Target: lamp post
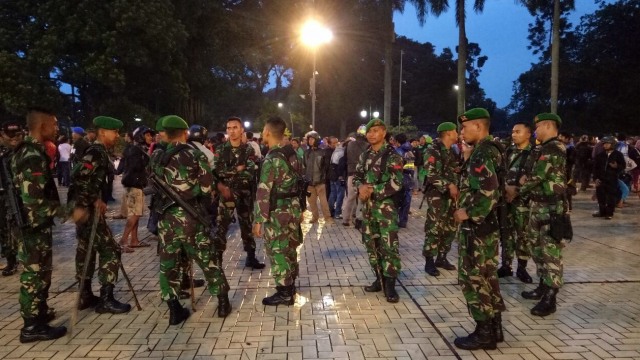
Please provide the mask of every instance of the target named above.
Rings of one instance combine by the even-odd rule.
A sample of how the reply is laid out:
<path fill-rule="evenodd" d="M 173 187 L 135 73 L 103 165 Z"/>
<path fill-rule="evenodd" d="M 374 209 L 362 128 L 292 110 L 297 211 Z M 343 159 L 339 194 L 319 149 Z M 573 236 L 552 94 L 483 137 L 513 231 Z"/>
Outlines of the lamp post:
<path fill-rule="evenodd" d="M 399 83 L 399 98 L 398 119 L 398 126 L 401 125 L 402 105 L 402 88 L 403 82 L 402 78 L 403 72 L 403 56 L 404 52 L 405 51 L 401 50 L 400 55 L 400 62 Z"/>
<path fill-rule="evenodd" d="M 310 80 L 310 87 L 312 106 L 312 130 L 316 129 L 315 117 L 316 101 L 316 77 L 317 73 L 316 69 L 317 47 L 320 45 L 330 42 L 333 37 L 331 30 L 325 27 L 315 20 L 308 20 L 303 26 L 301 32 L 301 41 L 306 45 L 311 48 L 313 55 L 313 70 L 312 77 Z"/>
<path fill-rule="evenodd" d="M 455 84 L 454 83 L 453 88 L 457 93 L 460 89 L 460 86 L 458 84 Z M 466 104 L 463 103 L 463 105 L 462 112 L 466 111 Z M 458 115 L 460 115 L 459 113 Z"/>

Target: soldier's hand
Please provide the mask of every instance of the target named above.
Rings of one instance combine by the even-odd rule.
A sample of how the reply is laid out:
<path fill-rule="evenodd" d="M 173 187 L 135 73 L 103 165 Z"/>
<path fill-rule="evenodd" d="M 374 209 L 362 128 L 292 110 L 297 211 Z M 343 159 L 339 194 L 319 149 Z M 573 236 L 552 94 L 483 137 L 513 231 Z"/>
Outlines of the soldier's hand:
<path fill-rule="evenodd" d="M 253 225 L 252 232 L 255 237 L 262 238 L 262 236 L 263 236 L 261 223 L 256 223 Z"/>
<path fill-rule="evenodd" d="M 601 185 L 601 181 L 598 179 L 595 180 L 595 185 L 596 187 Z"/>
<path fill-rule="evenodd" d="M 246 168 L 246 166 L 244 165 L 240 165 L 236 167 L 237 172 L 241 172 L 245 170 Z"/>
<path fill-rule="evenodd" d="M 521 186 L 524 185 L 527 179 L 527 177 L 528 176 L 524 175 L 519 179 L 519 183 Z"/>
<path fill-rule="evenodd" d="M 105 203 L 100 199 L 99 199 L 94 202 L 94 207 L 98 213 L 98 214 L 102 215 L 106 213 L 107 207 L 106 203 Z"/>
<path fill-rule="evenodd" d="M 363 201 L 367 201 L 372 193 L 373 191 L 373 185 L 371 184 L 364 184 L 359 186 L 358 191 L 359 199 Z"/>
<path fill-rule="evenodd" d="M 451 197 L 455 200 L 457 199 L 459 195 L 459 191 L 458 187 L 454 184 L 449 184 L 448 189 L 449 187 L 449 192 Z"/>
<path fill-rule="evenodd" d="M 507 185 L 506 187 L 505 185 L 505 190 L 506 194 L 505 195 L 506 201 L 510 203 L 514 200 L 517 195 L 517 189 L 515 186 L 511 185 Z"/>
<path fill-rule="evenodd" d="M 77 224 L 81 224 L 87 222 L 89 217 L 89 211 L 85 208 L 81 207 L 77 207 L 73 209 L 72 217 L 72 221 Z"/>
<path fill-rule="evenodd" d="M 217 187 L 219 192 L 220 192 L 220 195 L 226 200 L 230 199 L 232 197 L 230 188 L 227 186 L 221 183 L 218 183 Z"/>
<path fill-rule="evenodd" d="M 458 209 L 453 213 L 454 219 L 456 223 L 460 223 L 465 220 L 469 219 L 469 217 L 467 213 L 466 214 L 466 209 Z"/>

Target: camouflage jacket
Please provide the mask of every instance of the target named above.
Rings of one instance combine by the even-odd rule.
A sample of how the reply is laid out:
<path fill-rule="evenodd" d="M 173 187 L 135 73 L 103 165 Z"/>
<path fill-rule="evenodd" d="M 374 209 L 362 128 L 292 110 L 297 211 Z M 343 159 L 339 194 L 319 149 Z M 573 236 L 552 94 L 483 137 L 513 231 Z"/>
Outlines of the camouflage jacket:
<path fill-rule="evenodd" d="M 291 167 L 287 164 L 283 155 L 277 154 L 275 150 L 281 148 L 279 144 L 270 149 L 267 155 L 263 161 L 259 181 L 257 188 L 256 199 L 254 209 L 254 223 L 277 222 L 281 224 L 286 224 L 292 221 L 299 221 L 301 213 L 301 205 L 298 197 L 293 195 L 297 190 L 298 181 L 299 177 L 303 176 L 303 169 L 302 160 L 297 156 L 288 159 Z M 280 197 L 276 197 L 275 210 L 271 211 L 272 205 L 272 196 L 274 192 L 287 195 Z M 298 174 L 293 173 L 292 169 L 298 171 Z"/>
<path fill-rule="evenodd" d="M 23 214 L 27 223 L 34 227 L 51 225 L 54 217 L 61 211 L 59 198 L 53 176 L 49 168 L 50 160 L 45 153 L 43 144 L 31 136 L 26 136 L 22 144 L 17 147 L 14 155 L 11 160 L 11 171 L 13 175 L 13 182 L 22 201 L 23 209 Z"/>
<path fill-rule="evenodd" d="M 506 185 L 515 185 L 519 186 L 519 179 L 524 175 L 528 175 L 531 169 L 533 153 L 532 144 L 528 144 L 524 149 L 520 149 L 515 145 L 511 145 L 507 151 L 506 155 L 507 157 L 507 166 Z"/>
<path fill-rule="evenodd" d="M 107 176 L 111 166 L 111 161 L 104 145 L 97 140 L 87 148 L 77 164 L 73 167 L 72 174 L 72 185 L 69 191 L 69 196 L 70 200 L 75 202 L 75 207 L 91 207 L 99 197 L 104 200 L 107 193 Z"/>
<path fill-rule="evenodd" d="M 495 146 L 490 143 L 494 140 L 489 136 L 477 143 L 471 155 L 464 165 L 461 177 L 460 194 L 460 208 L 466 209 L 467 214 L 472 221 L 477 224 L 483 223 L 485 219 L 489 214 L 497 205 L 501 195 L 497 171 L 502 162 L 502 157 L 499 151 Z"/>
<path fill-rule="evenodd" d="M 163 153 L 153 154 L 158 156 L 153 156 L 151 160 L 151 169 L 160 179 L 165 181 L 176 192 L 186 201 L 192 200 L 197 201 L 210 199 L 213 184 L 216 180 L 211 169 L 207 158 L 202 152 L 184 143 L 169 143 Z"/>
<path fill-rule="evenodd" d="M 372 200 L 386 203 L 393 204 L 392 196 L 397 192 L 401 190 L 403 183 L 403 162 L 402 158 L 390 145 L 385 142 L 379 150 L 375 152 L 370 146 L 365 152 L 361 154 L 353 180 L 353 185 L 356 189 L 363 184 L 374 184 L 373 191 L 371 197 Z M 382 164 L 383 153 L 389 149 L 392 150 L 388 156 L 386 164 Z M 379 179 L 382 172 L 381 181 Z"/>
<path fill-rule="evenodd" d="M 448 193 L 448 186 L 451 184 L 458 184 L 458 174 L 455 172 L 459 165 L 455 156 L 450 149 L 446 148 L 444 144 L 439 139 L 426 149 L 425 155 L 426 161 L 424 165 L 427 175 L 426 181 L 428 185 L 428 187 L 436 190 L 442 194 Z"/>
<path fill-rule="evenodd" d="M 255 182 L 254 178 L 256 170 L 256 154 L 251 146 L 247 144 L 242 144 L 237 147 L 232 147 L 230 140 L 216 147 L 214 157 L 215 168 L 214 170 L 217 176 L 224 184 L 234 189 L 249 189 Z M 245 165 L 245 169 L 239 173 L 235 168 L 240 165 Z"/>
<path fill-rule="evenodd" d="M 531 173 L 521 187 L 519 192 L 520 196 L 532 198 L 534 201 L 536 197 L 550 197 L 555 196 L 560 200 L 565 193 L 566 183 L 565 171 L 566 153 L 566 149 L 563 143 L 556 138 L 552 138 L 542 143 L 532 168 Z"/>

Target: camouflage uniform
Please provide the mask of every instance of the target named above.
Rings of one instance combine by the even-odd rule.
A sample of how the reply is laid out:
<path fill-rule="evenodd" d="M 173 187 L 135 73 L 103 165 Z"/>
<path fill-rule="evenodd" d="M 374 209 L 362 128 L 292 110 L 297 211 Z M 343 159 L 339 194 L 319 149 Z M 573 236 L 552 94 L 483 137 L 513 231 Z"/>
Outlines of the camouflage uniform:
<path fill-rule="evenodd" d="M 244 251 L 255 253 L 256 244 L 252 233 L 254 188 L 256 167 L 255 160 L 256 156 L 252 147 L 246 144 L 242 144 L 237 147 L 233 147 L 230 142 L 226 142 L 216 148 L 215 155 L 215 172 L 222 183 L 230 188 L 234 199 L 226 200 L 221 197 L 219 202 L 217 224 L 215 239 L 217 249 L 222 252 L 226 251 L 227 234 L 229 226 L 233 218 L 234 210 L 236 211 L 239 222 Z M 236 169 L 240 165 L 245 165 L 245 169 L 239 173 Z"/>
<path fill-rule="evenodd" d="M 459 243 L 459 279 L 462 285 L 463 294 L 467 302 L 469 310 L 474 320 L 483 322 L 493 319 L 496 315 L 505 310 L 504 302 L 500 293 L 499 283 L 497 275 L 498 251 L 499 240 L 496 213 L 496 208 L 500 195 L 499 184 L 497 170 L 502 161 L 500 153 L 494 145 L 490 144 L 492 137 L 488 136 L 477 143 L 470 157 L 465 164 L 461 178 L 460 195 L 460 207 L 466 211 L 470 219 L 462 224 Z M 486 235 L 478 236 L 477 231 L 480 227 L 493 219 L 496 225 L 494 230 Z"/>
<path fill-rule="evenodd" d="M 107 191 L 107 178 L 110 160 L 104 145 L 96 141 L 85 151 L 83 156 L 75 166 L 72 172 L 72 185 L 69 191 L 71 201 L 75 202 L 74 206 L 89 209 L 89 220 L 84 222 L 75 224 L 78 244 L 76 252 L 76 277 L 80 280 L 91 280 L 94 273 L 96 258 L 96 254 L 99 254 L 98 280 L 102 286 L 115 284 L 118 279 L 118 272 L 121 259 L 121 249 L 114 239 L 112 233 L 103 216 L 99 213 L 99 218 L 86 278 L 81 279 L 90 238 L 93 218 L 95 214 L 94 202 L 100 198 L 104 201 Z"/>
<path fill-rule="evenodd" d="M 9 204 L 7 191 L 11 191 L 11 189 L 6 189 L 0 196 L 0 244 L 2 257 L 6 258 L 8 263 L 6 267 L 10 267 L 11 263 L 15 261 L 17 256 L 19 236 L 19 232 L 9 212 Z M 13 152 L 7 147 L 0 145 L 0 161 L 3 162 L 7 169 L 10 169 L 11 164 L 10 163 Z M 4 270 L 2 275 L 5 275 Z"/>
<path fill-rule="evenodd" d="M 397 214 L 397 210 L 392 197 L 395 193 L 401 190 L 403 183 L 403 162 L 401 156 L 385 142 L 379 150 L 375 151 L 370 148 L 361 155 L 353 180 L 355 190 L 364 184 L 374 184 L 374 190 L 370 197 L 363 205 L 363 212 L 364 216 L 362 229 L 363 239 L 369 258 L 370 265 L 376 274 L 380 272 L 382 276 L 396 279 L 401 270 L 401 263 L 399 253 Z M 388 157 L 386 164 L 381 164 L 382 156 L 377 156 L 382 152 L 386 151 L 390 148 L 393 150 Z M 381 171 L 382 179 L 378 181 Z"/>
<path fill-rule="evenodd" d="M 44 145 L 31 136 L 26 136 L 24 141 L 17 149 L 11 161 L 11 172 L 15 175 L 13 180 L 22 201 L 25 218 L 27 226 L 22 229 L 22 242 L 18 249 L 18 258 L 24 269 L 20 277 L 21 285 L 19 299 L 21 316 L 26 319 L 33 318 L 46 314 L 48 307 L 46 303 L 51 282 L 52 266 L 52 234 L 53 218 L 61 212 L 59 196 L 49 166 L 50 161 L 44 152 Z"/>
<path fill-rule="evenodd" d="M 425 230 L 426 234 L 423 249 L 423 256 L 428 257 L 433 257 L 441 253 L 446 254 L 450 251 L 452 242 L 457 228 L 453 219 L 453 213 L 455 209 L 454 202 L 450 195 L 448 185 L 458 183 L 458 176 L 454 170 L 459 166 L 454 154 L 438 139 L 426 150 L 425 157 L 425 169 L 427 176 L 426 180 L 427 186 L 426 196 L 428 197 L 428 207 L 426 213 Z"/>
<path fill-rule="evenodd" d="M 565 171 L 566 151 L 564 144 L 555 137 L 541 144 L 540 152 L 533 166 L 532 172 L 520 189 L 520 197 L 526 197 L 530 198 L 529 218 L 527 230 L 528 241 L 533 244 L 532 256 L 537 266 L 537 272 L 546 287 L 556 289 L 560 288 L 563 283 L 562 242 L 558 243 L 549 235 L 550 213 L 563 214 L 564 208 L 563 197 L 566 185 Z"/>
<path fill-rule="evenodd" d="M 218 258 L 212 258 L 211 242 L 203 224 L 192 218 L 184 209 L 177 205 L 172 205 L 161 214 L 158 229 L 160 239 L 162 246 L 160 253 L 160 280 L 161 296 L 163 300 L 173 300 L 178 298 L 182 271 L 179 265 L 180 259 L 183 252 L 202 269 L 209 286 L 209 292 L 213 295 L 227 294 L 229 286 Z M 185 144 L 169 143 L 161 160 L 154 156 L 151 160 L 151 167 L 153 172 L 170 186 L 185 200 L 189 202 L 200 211 L 204 211 L 201 204 L 205 204 L 209 201 L 214 178 L 206 157 L 202 152 Z M 163 158 L 170 155 L 167 161 Z"/>
<path fill-rule="evenodd" d="M 298 179 L 301 175 L 302 161 L 296 156 L 292 164 L 290 159 L 285 159 L 284 155 L 277 150 L 282 147 L 273 146 L 263 161 L 256 197 L 254 212 L 255 222 L 264 225 L 264 233 L 265 249 L 271 263 L 271 272 L 277 286 L 290 286 L 294 284 L 299 270 L 297 255 L 297 249 L 303 241 L 300 225 L 302 211 L 298 191 Z M 293 173 L 286 161 L 290 162 L 292 169 L 298 169 L 299 174 Z"/>
<path fill-rule="evenodd" d="M 529 200 L 519 196 L 510 203 L 507 204 L 508 216 L 508 236 L 502 247 L 502 264 L 510 266 L 513 260 L 514 251 L 519 260 L 528 260 L 530 257 L 532 246 L 526 235 L 526 226 L 528 222 L 529 214 Z M 506 180 L 507 185 L 514 185 L 519 186 L 519 179 L 523 176 L 528 175 L 531 169 L 533 154 L 532 146 L 529 144 L 523 150 L 514 145 L 507 150 L 507 162 L 508 166 Z"/>

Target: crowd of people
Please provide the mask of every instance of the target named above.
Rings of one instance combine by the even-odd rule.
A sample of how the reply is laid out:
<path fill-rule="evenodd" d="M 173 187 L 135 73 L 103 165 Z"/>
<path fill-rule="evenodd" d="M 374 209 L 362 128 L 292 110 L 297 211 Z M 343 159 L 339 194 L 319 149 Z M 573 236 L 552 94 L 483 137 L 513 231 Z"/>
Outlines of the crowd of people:
<path fill-rule="evenodd" d="M 244 129 L 242 119 L 233 116 L 226 120 L 226 133 L 209 134 L 206 127 L 189 123 L 174 114 L 158 119 L 153 129 L 143 125 L 125 134 L 126 146 L 116 163 L 112 152 L 124 123 L 112 117 L 98 116 L 93 121 L 94 130 L 72 128 L 72 139 L 57 136 L 57 118 L 50 111 L 35 108 L 26 115 L 26 137 L 21 123 L 5 122 L 0 129 L 2 177 L 7 222 L 3 222 L 2 255 L 8 259 L 2 275 L 9 276 L 16 272 L 18 259 L 22 265 L 20 309 L 24 322 L 20 337 L 21 342 L 55 339 L 66 334 L 66 327 L 48 325 L 56 314 L 47 305 L 52 263 L 52 230 L 55 217 L 74 220 L 77 232 L 76 271 L 79 287 L 78 310 L 92 308 L 99 313 L 127 313 L 132 307 L 113 298 L 113 287 L 123 269 L 120 254 L 151 245 L 138 239 L 139 222 L 145 211 L 145 195 L 151 194 L 148 230 L 158 236 L 160 292 L 170 311 L 169 324 L 182 324 L 191 314 L 179 301 L 193 296 L 187 290 L 207 285 L 210 293 L 218 298 L 218 317 L 226 317 L 233 309 L 228 297 L 229 286 L 222 265 L 230 224 L 238 221 L 245 257 L 245 266 L 255 271 L 265 268 L 256 255 L 256 238 L 263 238 L 276 293 L 261 300 L 265 306 L 294 304 L 299 271 L 297 251 L 303 240 L 301 225 L 306 208 L 310 211 L 310 224 L 354 226 L 360 231 L 375 280 L 363 289 L 368 292 L 382 292 L 389 303 L 400 301 L 394 285 L 402 269 L 397 232 L 408 225 L 412 197 L 420 193 L 427 208 L 423 252 L 428 276 L 441 276 L 440 269 L 457 270 L 462 291 L 476 326 L 474 333 L 455 339 L 454 344 L 461 349 L 494 349 L 502 339 L 501 313 L 507 309 L 500 293 L 499 277 L 514 276 L 512 264 L 517 257 L 516 276 L 524 283 L 534 282 L 526 267 L 530 258 L 536 263 L 539 285 L 521 297 L 538 301 L 530 313 L 542 317 L 556 312 L 556 296 L 563 283 L 562 249 L 571 237 L 569 213 L 578 182 L 582 192 L 594 181 L 599 209 L 594 215 L 609 220 L 631 191 L 638 191 L 640 143 L 621 134 L 595 139 L 583 135 L 575 145 L 570 134 L 559 131 L 563 120 L 556 114 L 540 113 L 530 122 L 515 123 L 509 139 L 497 139 L 490 135 L 491 116 L 486 109 L 469 109 L 454 122 L 440 123 L 435 140 L 427 135 L 409 139 L 403 134 L 390 135 L 384 121 L 374 118 L 341 141 L 335 136 L 322 138 L 315 130 L 298 139 L 286 135 L 286 123 L 276 116 L 267 121 L 259 138 Z M 120 175 L 124 190 L 120 217 L 127 220 L 120 242 L 116 242 L 104 218 L 115 175 Z M 60 187 L 69 187 L 67 205 L 62 207 L 54 180 L 57 176 Z M 458 242 L 458 266 L 447 258 L 454 240 Z M 92 280 L 97 260 L 100 297 L 92 293 Z M 205 279 L 193 278 L 193 263 L 201 268 Z"/>

